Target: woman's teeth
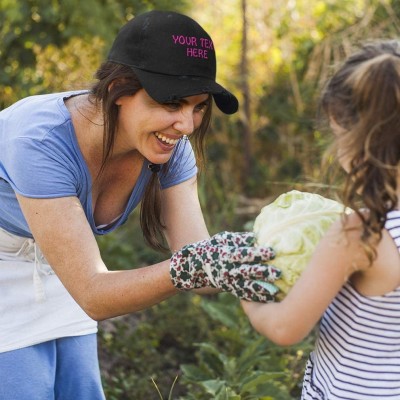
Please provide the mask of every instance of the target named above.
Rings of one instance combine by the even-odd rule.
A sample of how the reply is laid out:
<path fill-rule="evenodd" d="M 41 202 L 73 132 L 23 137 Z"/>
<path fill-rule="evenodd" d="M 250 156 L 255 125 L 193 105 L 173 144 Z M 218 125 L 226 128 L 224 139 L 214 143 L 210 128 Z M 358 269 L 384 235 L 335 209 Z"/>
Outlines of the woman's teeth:
<path fill-rule="evenodd" d="M 157 132 L 155 132 L 155 136 L 160 140 L 165 143 L 169 144 L 174 145 L 178 142 L 179 139 L 172 139 L 168 138 L 161 134 Z"/>

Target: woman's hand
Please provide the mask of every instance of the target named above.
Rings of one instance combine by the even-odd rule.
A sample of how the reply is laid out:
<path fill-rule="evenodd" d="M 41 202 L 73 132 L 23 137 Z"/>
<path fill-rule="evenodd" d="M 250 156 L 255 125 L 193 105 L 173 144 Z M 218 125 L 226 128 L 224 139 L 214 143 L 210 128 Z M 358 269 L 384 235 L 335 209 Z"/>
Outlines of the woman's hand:
<path fill-rule="evenodd" d="M 174 253 L 171 259 L 170 274 L 174 286 L 182 290 L 188 290 L 205 287 L 212 287 L 229 292 L 238 297 L 250 301 L 267 302 L 273 300 L 278 288 L 271 283 L 280 277 L 280 272 L 277 268 L 264 263 L 276 257 L 271 247 L 262 246 L 254 247 L 254 234 L 250 232 L 239 233 L 233 232 L 223 232 L 215 235 L 209 239 L 200 241 L 186 246 Z"/>

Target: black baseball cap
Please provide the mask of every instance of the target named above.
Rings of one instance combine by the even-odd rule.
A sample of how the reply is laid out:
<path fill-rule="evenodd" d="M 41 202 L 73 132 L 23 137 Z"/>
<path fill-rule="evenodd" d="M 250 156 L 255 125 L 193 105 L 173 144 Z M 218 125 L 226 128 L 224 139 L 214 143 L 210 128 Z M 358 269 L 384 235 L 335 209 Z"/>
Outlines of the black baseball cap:
<path fill-rule="evenodd" d="M 212 40 L 205 30 L 195 21 L 189 17 L 175 12 L 154 10 L 137 16 L 122 27 L 114 41 L 108 56 L 108 60 L 131 67 L 134 71 L 143 87 L 150 96 L 159 103 L 163 103 L 202 93 L 211 93 L 218 108 L 226 114 L 234 114 L 238 109 L 238 101 L 236 97 L 215 81 L 216 77 L 216 59 L 214 46 Z"/>

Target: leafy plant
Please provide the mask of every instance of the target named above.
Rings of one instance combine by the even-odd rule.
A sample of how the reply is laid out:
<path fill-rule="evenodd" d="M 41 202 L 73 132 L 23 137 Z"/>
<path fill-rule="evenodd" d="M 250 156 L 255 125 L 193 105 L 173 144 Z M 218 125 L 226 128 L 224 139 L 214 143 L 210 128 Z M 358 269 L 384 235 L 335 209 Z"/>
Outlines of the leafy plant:
<path fill-rule="evenodd" d="M 183 372 L 183 381 L 187 383 L 189 387 L 200 387 L 202 391 L 194 396 L 189 394 L 183 399 L 204 400 L 208 399 L 223 400 L 252 400 L 256 399 L 265 400 L 286 400 L 294 398 L 298 393 L 302 377 L 302 372 L 305 364 L 303 348 L 306 344 L 290 348 L 280 348 L 276 346 L 257 334 L 250 326 L 236 299 L 226 294 L 220 294 L 217 301 L 209 300 L 202 300 L 202 307 L 211 318 L 221 323 L 211 336 L 210 341 L 194 344 L 198 349 L 196 354 L 197 362 L 180 366 Z"/>
<path fill-rule="evenodd" d="M 172 396 L 171 389 L 171 383 L 180 373 L 180 364 L 196 362 L 193 350 L 193 342 L 208 341 L 217 324 L 204 311 L 199 304 L 201 297 L 188 293 L 182 293 L 159 304 L 147 310 L 101 322 L 99 326 L 99 355 L 104 387 L 107 400 L 120 400 L 155 399 L 157 395 L 152 380 L 157 383 L 157 387 L 164 397 Z M 173 396 L 177 398 L 188 390 L 180 379 L 175 382 L 173 389 Z"/>

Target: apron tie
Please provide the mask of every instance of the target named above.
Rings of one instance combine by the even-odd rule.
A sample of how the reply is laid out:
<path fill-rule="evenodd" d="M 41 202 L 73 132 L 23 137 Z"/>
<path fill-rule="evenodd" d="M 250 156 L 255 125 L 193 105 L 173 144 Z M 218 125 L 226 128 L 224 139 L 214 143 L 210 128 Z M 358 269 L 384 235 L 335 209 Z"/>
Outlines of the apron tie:
<path fill-rule="evenodd" d="M 44 257 L 36 243 L 34 239 L 29 238 L 25 240 L 22 246 L 18 252 L 16 256 L 22 256 L 26 258 L 34 263 L 33 274 L 33 283 L 35 295 L 35 300 L 40 303 L 45 301 L 46 297 L 45 288 L 43 280 L 43 276 L 46 276 L 54 274 L 54 272 L 47 264 L 43 264 Z"/>

